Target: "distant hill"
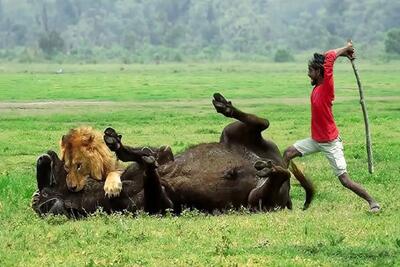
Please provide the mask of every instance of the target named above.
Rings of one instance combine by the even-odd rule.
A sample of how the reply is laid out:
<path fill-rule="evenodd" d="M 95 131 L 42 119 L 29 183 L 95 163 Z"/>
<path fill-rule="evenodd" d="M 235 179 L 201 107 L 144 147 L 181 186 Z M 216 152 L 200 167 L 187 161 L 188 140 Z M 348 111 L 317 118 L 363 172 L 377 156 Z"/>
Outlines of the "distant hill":
<path fill-rule="evenodd" d="M 153 60 L 181 61 L 186 58 L 203 59 L 240 59 L 243 55 L 248 58 L 269 57 L 279 49 L 286 49 L 294 53 L 312 49 L 324 49 L 342 44 L 348 38 L 352 38 L 361 47 L 382 51 L 387 30 L 400 27 L 400 0 L 377 0 L 361 1 L 339 0 L 286 0 L 282 1 L 270 0 L 77 0 L 0 0 L 0 59 L 6 60 L 35 61 L 43 59 L 58 60 L 87 60 L 98 61 L 117 59 L 126 63 Z"/>

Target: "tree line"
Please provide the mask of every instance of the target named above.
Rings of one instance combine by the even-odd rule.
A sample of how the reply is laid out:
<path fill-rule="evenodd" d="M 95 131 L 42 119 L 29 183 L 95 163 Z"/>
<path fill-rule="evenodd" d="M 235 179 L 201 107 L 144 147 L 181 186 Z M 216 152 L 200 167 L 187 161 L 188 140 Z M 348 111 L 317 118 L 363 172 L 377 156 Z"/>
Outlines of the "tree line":
<path fill-rule="evenodd" d="M 259 59 L 274 58 L 278 61 L 292 60 L 294 54 L 315 49 L 319 51 L 342 44 L 347 38 L 352 38 L 358 46 L 374 56 L 385 53 L 400 54 L 400 18 L 400 0 L 368 0 L 362 1 L 340 0 L 211 0 L 0 0 L 0 59 L 25 62 L 45 60 L 66 60 L 84 62 L 97 62 L 118 60 L 126 63 L 167 60 L 165 61 L 236 59 Z"/>

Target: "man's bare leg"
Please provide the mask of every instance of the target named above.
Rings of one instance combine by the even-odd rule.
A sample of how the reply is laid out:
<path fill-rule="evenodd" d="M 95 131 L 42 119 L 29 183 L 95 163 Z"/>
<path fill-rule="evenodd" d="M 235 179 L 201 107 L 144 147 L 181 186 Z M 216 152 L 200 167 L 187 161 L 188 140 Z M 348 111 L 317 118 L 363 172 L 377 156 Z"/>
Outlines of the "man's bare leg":
<path fill-rule="evenodd" d="M 370 211 L 372 212 L 376 212 L 380 211 L 380 206 L 367 192 L 361 185 L 351 180 L 349 174 L 346 172 L 339 176 L 338 177 L 343 186 L 349 189 L 359 196 L 367 201 L 370 207 Z"/>
<path fill-rule="evenodd" d="M 366 191 L 360 184 L 356 183 L 350 179 L 350 177 L 347 172 L 339 176 L 338 177 L 343 186 L 344 186 L 352 191 L 359 196 L 367 201 L 370 207 L 370 211 L 373 212 L 379 212 L 380 210 L 380 206 L 378 202 L 369 195 Z M 295 147 L 291 146 L 285 150 L 283 158 L 284 158 L 284 165 L 289 166 L 290 161 L 295 158 L 301 156 L 301 154 Z"/>

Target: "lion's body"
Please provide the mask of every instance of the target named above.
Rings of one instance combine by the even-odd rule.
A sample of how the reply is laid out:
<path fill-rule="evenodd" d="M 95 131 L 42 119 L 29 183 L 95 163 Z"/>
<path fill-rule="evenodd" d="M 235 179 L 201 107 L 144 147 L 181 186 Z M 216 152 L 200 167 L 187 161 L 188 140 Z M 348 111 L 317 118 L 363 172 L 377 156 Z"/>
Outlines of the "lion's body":
<path fill-rule="evenodd" d="M 103 137 L 101 133 L 89 127 L 80 127 L 78 128 L 72 129 L 61 139 L 61 158 L 65 163 L 65 167 L 68 173 L 66 180 L 68 188 L 72 191 L 79 191 L 83 189 L 86 183 L 86 179 L 90 178 L 98 180 L 106 180 L 106 183 L 104 187 L 106 194 L 117 195 L 121 189 L 121 184 L 117 161 L 115 157 L 103 141 Z"/>

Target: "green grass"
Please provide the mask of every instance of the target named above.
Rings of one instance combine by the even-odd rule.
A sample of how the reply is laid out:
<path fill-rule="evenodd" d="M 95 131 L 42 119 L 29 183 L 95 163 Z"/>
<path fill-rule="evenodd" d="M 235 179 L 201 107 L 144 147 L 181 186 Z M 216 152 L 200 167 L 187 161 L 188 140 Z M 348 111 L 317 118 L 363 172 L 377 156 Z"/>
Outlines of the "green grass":
<path fill-rule="evenodd" d="M 306 64 L 293 63 L 283 64 L 240 63 L 224 64 L 194 64 L 141 65 L 68 65 L 62 66 L 65 74 L 61 75 L 54 74 L 61 67 L 57 65 L 13 65 L 0 67 L 0 89 L 0 100 L 9 101 L 22 101 L 64 99 L 66 100 L 77 99 L 83 100 L 87 99 L 124 101 L 133 100 L 168 100 L 209 98 L 211 94 L 217 90 L 224 92 L 229 91 L 230 96 L 240 98 L 303 97 L 307 95 L 307 90 L 309 83 L 306 74 L 307 69 Z M 389 96 L 396 95 L 400 81 L 400 75 L 393 75 L 400 71 L 400 64 L 392 63 L 385 65 L 371 65 L 370 63 L 356 62 L 359 67 L 363 83 L 370 96 Z M 339 63 L 336 69 L 336 85 L 340 90 L 340 96 L 352 96 L 357 95 L 357 89 L 350 64 Z"/>
<path fill-rule="evenodd" d="M 29 207 L 31 194 L 35 189 L 35 161 L 37 156 L 49 149 L 58 150 L 58 139 L 71 128 L 85 124 L 101 129 L 111 126 L 122 132 L 124 143 L 135 145 L 171 145 L 176 154 L 193 144 L 218 140 L 221 130 L 230 120 L 215 113 L 210 103 L 212 92 L 220 91 L 240 108 L 268 118 L 271 124 L 264 136 L 275 141 L 282 150 L 297 140 L 309 136 L 309 81 L 306 75 L 306 64 L 250 64 L 246 63 L 146 65 L 64 65 L 64 75 L 55 75 L 58 65 L 0 65 L 0 189 L 0 266 L 31 266 L 62 265 L 67 266 L 124 265 L 189 266 L 195 265 L 302 266 L 361 265 L 378 266 L 400 265 L 400 205 L 398 201 L 400 167 L 400 75 L 400 62 L 377 66 L 367 62 L 357 62 L 364 87 L 371 124 L 375 164 L 375 173 L 369 176 L 367 169 L 363 120 L 355 80 L 350 65 L 339 62 L 335 74 L 337 100 L 334 107 L 335 116 L 344 142 L 348 169 L 353 179 L 361 183 L 381 203 L 383 210 L 378 214 L 368 214 L 366 203 L 340 185 L 322 155 L 312 155 L 298 160 L 303 169 L 311 175 L 317 189 L 317 195 L 310 209 L 305 212 L 301 211 L 304 193 L 294 180 L 291 192 L 294 204 L 294 211 L 250 214 L 244 211 L 215 216 L 189 212 L 179 217 L 151 217 L 141 213 L 136 217 L 124 215 L 105 216 L 102 212 L 85 220 L 71 221 L 61 217 L 38 218 Z M 47 105 L 41 101 L 63 101 Z"/>

